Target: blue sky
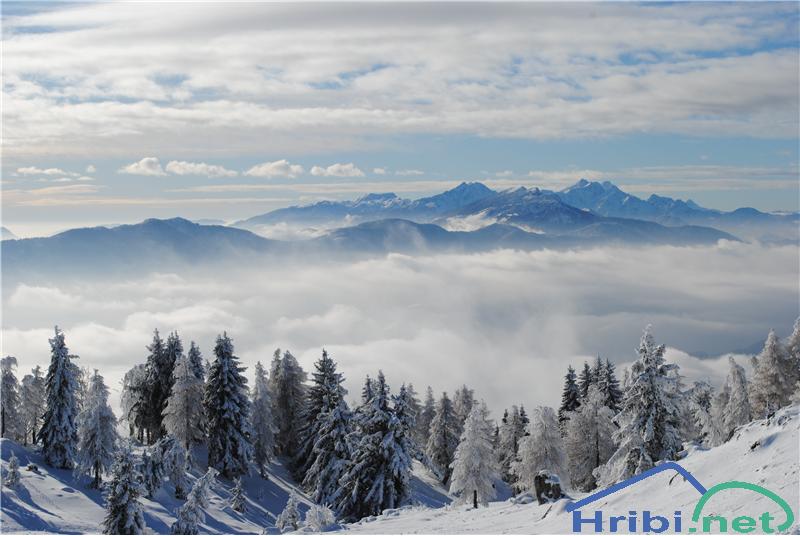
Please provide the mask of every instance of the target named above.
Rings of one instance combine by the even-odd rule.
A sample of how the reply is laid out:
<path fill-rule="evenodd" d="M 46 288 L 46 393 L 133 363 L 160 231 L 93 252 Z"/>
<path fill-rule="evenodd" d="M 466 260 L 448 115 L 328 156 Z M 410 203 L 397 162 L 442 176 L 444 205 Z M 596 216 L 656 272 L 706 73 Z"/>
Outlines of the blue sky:
<path fill-rule="evenodd" d="M 349 4 L 33 4 L 3 3 L 3 224 L 24 236 L 76 225 L 112 223 L 178 215 L 194 218 L 239 219 L 282 206 L 328 198 L 351 198 L 373 190 L 415 196 L 443 190 L 463 180 L 480 180 L 499 188 L 521 185 L 560 189 L 583 177 L 613 181 L 631 193 L 689 197 L 706 206 L 725 209 L 751 205 L 764 210 L 798 210 L 798 99 L 798 4 Z"/>

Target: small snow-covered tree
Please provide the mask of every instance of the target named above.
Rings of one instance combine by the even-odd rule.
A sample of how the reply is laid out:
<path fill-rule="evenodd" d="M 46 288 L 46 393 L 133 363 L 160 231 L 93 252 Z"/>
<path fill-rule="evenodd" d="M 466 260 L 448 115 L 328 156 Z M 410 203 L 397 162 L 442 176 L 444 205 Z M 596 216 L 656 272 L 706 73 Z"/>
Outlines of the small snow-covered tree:
<path fill-rule="evenodd" d="M 580 405 L 580 394 L 578 386 L 576 382 L 576 376 L 575 371 L 572 366 L 568 366 L 567 374 L 565 376 L 564 386 L 562 390 L 561 404 L 558 413 L 558 419 L 563 431 L 565 425 L 565 421 L 569 418 L 569 414 L 577 409 Z"/>
<path fill-rule="evenodd" d="M 176 362 L 174 370 L 174 382 L 166 406 L 163 411 L 163 425 L 167 433 L 182 443 L 183 447 L 187 452 L 191 452 L 192 447 L 203 442 L 205 438 L 203 405 L 204 393 L 204 382 L 194 374 L 189 357 L 179 357 Z"/>
<path fill-rule="evenodd" d="M 20 406 L 19 385 L 14 370 L 17 366 L 17 359 L 13 356 L 6 356 L 0 360 L 0 436 L 15 440 L 22 439 L 24 435 L 24 427 L 20 413 Z"/>
<path fill-rule="evenodd" d="M 720 437 L 712 443 L 719 443 L 729 440 L 736 428 L 749 422 L 753 418 L 748 394 L 749 390 L 744 368 L 737 364 L 731 355 L 729 358 L 729 371 L 724 386 L 713 400 L 710 411 Z"/>
<path fill-rule="evenodd" d="M 646 326 L 638 349 L 639 359 L 631 366 L 631 377 L 620 412 L 615 419 L 620 426 L 614 438 L 619 446 L 606 464 L 596 469 L 595 474 L 598 485 L 605 486 L 630 477 L 652 468 L 656 461 L 674 459 L 682 445 L 678 429 L 678 409 L 675 404 L 676 378 L 671 372 L 677 366 L 664 362 L 665 345 L 655 345 L 650 326 Z"/>
<path fill-rule="evenodd" d="M 425 453 L 431 469 L 443 483 L 447 483 L 450 477 L 451 465 L 455 451 L 458 445 L 459 436 L 458 431 L 458 423 L 450 399 L 444 391 L 436 406 L 434 417 L 430 425 Z"/>
<path fill-rule="evenodd" d="M 783 349 L 774 331 L 771 329 L 762 350 L 755 360 L 753 380 L 750 386 L 750 402 L 754 416 L 758 418 L 766 417 L 779 408 L 788 404 L 794 387 L 787 364 L 788 360 L 784 358 Z"/>
<path fill-rule="evenodd" d="M 205 516 L 204 509 L 208 507 L 208 491 L 215 479 L 218 473 L 216 469 L 210 467 L 203 476 L 196 481 L 188 495 L 186 502 L 176 510 L 176 520 L 171 529 L 172 534 L 181 535 L 195 535 L 199 533 L 199 524 L 205 521 Z"/>
<path fill-rule="evenodd" d="M 231 492 L 230 505 L 233 510 L 240 513 L 245 513 L 247 505 L 241 477 L 240 477 L 235 480 L 234 487 Z"/>
<path fill-rule="evenodd" d="M 149 391 L 147 385 L 147 369 L 146 364 L 137 364 L 125 373 L 122 381 L 121 404 L 122 414 L 121 419 L 128 423 L 130 436 L 135 436 L 140 442 L 144 442 L 144 436 L 147 425 L 147 397 Z"/>
<path fill-rule="evenodd" d="M 252 421 L 254 456 L 254 461 L 259 469 L 259 473 L 262 478 L 267 478 L 266 468 L 273 456 L 276 446 L 276 428 L 273 413 L 273 403 L 268 380 L 263 366 L 260 361 L 255 364 L 255 376 L 252 394 Z"/>
<path fill-rule="evenodd" d="M 299 506 L 299 498 L 293 490 L 289 496 L 285 507 L 276 519 L 276 526 L 282 533 L 285 532 L 299 530 L 301 518 L 298 506 Z"/>
<path fill-rule="evenodd" d="M 19 485 L 21 477 L 19 470 L 19 462 L 17 457 L 12 453 L 9 459 L 7 471 L 3 479 L 3 485 L 11 489 L 15 488 Z"/>
<path fill-rule="evenodd" d="M 109 391 L 104 382 L 104 378 L 95 370 L 92 377 L 83 411 L 80 417 L 78 455 L 75 471 L 79 474 L 93 474 L 93 480 L 89 487 L 99 488 L 102 481 L 102 474 L 108 471 L 113 463 L 118 439 L 116 428 L 117 420 L 108 402 Z"/>
<path fill-rule="evenodd" d="M 565 450 L 568 463 L 570 479 L 574 487 L 582 491 L 589 491 L 595 488 L 596 482 L 593 473 L 594 469 L 607 462 L 615 450 L 613 436 L 616 430 L 616 426 L 613 421 L 614 414 L 606 404 L 606 396 L 598 387 L 593 385 L 580 407 L 570 414 L 566 427 Z"/>
<path fill-rule="evenodd" d="M 154 445 L 153 449 L 157 454 L 157 458 L 160 463 L 160 469 L 162 477 L 168 477 L 175 490 L 175 498 L 180 499 L 185 499 L 189 484 L 187 473 L 189 466 L 188 454 L 181 444 L 179 440 L 174 437 L 168 435 L 163 437 Z"/>
<path fill-rule="evenodd" d="M 42 445 L 42 453 L 47 463 L 58 468 L 71 469 L 74 465 L 78 440 L 76 419 L 77 411 L 75 396 L 77 385 L 75 375 L 76 369 L 71 360 L 77 356 L 71 356 L 65 344 L 63 333 L 55 326 L 55 337 L 49 340 L 51 347 L 51 361 L 46 379 L 46 409 L 39 435 Z"/>
<path fill-rule="evenodd" d="M 452 475 L 449 492 L 458 496 L 457 503 L 472 503 L 476 509 L 479 504 L 484 505 L 496 497 L 495 480 L 499 478 L 497 464 L 492 447 L 493 426 L 488 417 L 488 410 L 484 403 L 474 403 L 465 424 L 452 464 Z"/>
<path fill-rule="evenodd" d="M 126 442 L 117 452 L 110 472 L 111 477 L 108 483 L 105 498 L 106 515 L 102 524 L 104 534 L 129 535 L 144 534 L 146 530 L 142 507 L 139 499 L 142 493 L 139 473 L 136 469 L 130 447 Z"/>
<path fill-rule="evenodd" d="M 21 383 L 20 396 L 20 412 L 24 430 L 24 444 L 28 444 L 28 437 L 31 444 L 36 444 L 38 438 L 37 434 L 45 411 L 46 403 L 45 380 L 40 367 L 38 365 L 32 369 L 31 373 L 24 376 Z"/>
<path fill-rule="evenodd" d="M 156 443 L 143 451 L 138 469 L 141 476 L 141 481 L 143 485 L 142 491 L 147 498 L 152 498 L 161 487 L 165 476 L 164 466 L 162 462 L 161 452 Z"/>
<path fill-rule="evenodd" d="M 511 467 L 511 471 L 515 478 L 515 486 L 521 490 L 533 490 L 534 478 L 540 471 L 545 470 L 558 475 L 564 475 L 565 471 L 563 441 L 559 429 L 556 412 L 550 407 L 539 406 L 534 409 L 528 429 L 528 435 L 523 436 L 520 440 L 518 457 Z"/>
<path fill-rule="evenodd" d="M 691 412 L 694 424 L 699 433 L 696 439 L 706 446 L 711 447 L 719 445 L 723 441 L 720 430 L 716 423 L 712 412 L 713 398 L 713 389 L 706 381 L 696 381 L 691 391 L 688 402 Z"/>
<path fill-rule="evenodd" d="M 215 359 L 208 376 L 204 402 L 208 427 L 209 466 L 217 468 L 228 479 L 248 473 L 253 451 L 251 442 L 252 432 L 250 426 L 250 405 L 247 389 L 247 381 L 243 373 L 246 368 L 239 366 L 239 358 L 235 356 L 231 339 L 225 333 L 217 337 L 214 351 Z"/>
<path fill-rule="evenodd" d="M 285 351 L 281 357 L 280 350 L 276 350 L 271 366 L 269 384 L 274 406 L 274 414 L 277 430 L 277 444 L 279 452 L 285 455 L 294 456 L 299 450 L 301 419 L 305 396 L 305 388 L 306 374 L 295 358 L 289 351 Z"/>
<path fill-rule="evenodd" d="M 329 508 L 327 506 L 315 504 L 306 512 L 303 524 L 303 527 L 315 533 L 318 533 L 326 531 L 336 525 L 336 518 L 334 512 Z"/>

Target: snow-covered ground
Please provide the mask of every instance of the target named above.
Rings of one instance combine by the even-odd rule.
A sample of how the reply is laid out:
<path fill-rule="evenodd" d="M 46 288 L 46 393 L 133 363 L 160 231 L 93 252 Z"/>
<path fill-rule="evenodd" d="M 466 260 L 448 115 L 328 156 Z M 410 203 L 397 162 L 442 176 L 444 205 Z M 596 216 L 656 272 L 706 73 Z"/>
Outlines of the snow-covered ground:
<path fill-rule="evenodd" d="M 385 512 L 379 516 L 341 527 L 341 531 L 376 534 L 424 533 L 429 534 L 568 533 L 572 531 L 572 515 L 566 512 L 567 500 L 546 506 L 511 499 L 492 503 L 475 511 L 467 506 L 448 506 L 449 497 L 426 470 L 416 463 L 413 484 L 415 502 L 423 504 Z M 798 488 L 800 475 L 800 406 L 795 405 L 780 411 L 770 420 L 755 421 L 739 430 L 731 441 L 713 449 L 690 448 L 680 463 L 708 488 L 723 481 L 736 480 L 758 484 L 780 495 L 796 510 L 800 496 Z M 86 488 L 87 480 L 74 478 L 71 472 L 49 469 L 38 455 L 8 440 L 1 440 L 2 465 L 5 472 L 11 451 L 19 458 L 22 476 L 21 485 L 15 490 L 2 489 L 2 533 L 36 532 L 97 533 L 104 513 L 100 493 Z M 271 479 L 265 482 L 256 475 L 245 479 L 248 503 L 247 513 L 239 514 L 228 506 L 232 483 L 220 480 L 214 487 L 202 533 L 260 533 L 263 528 L 275 533 L 274 520 L 283 508 L 294 485 L 283 466 L 277 462 L 271 468 Z M 683 511 L 684 533 L 699 495 L 682 477 L 670 472 L 664 472 L 592 504 L 591 511 L 602 510 L 606 516 L 625 514 L 630 510 L 651 509 L 655 514 Z M 731 518 L 741 515 L 756 516 L 765 511 L 771 512 L 780 523 L 784 518 L 779 508 L 767 498 L 744 490 L 730 490 L 716 495 L 703 510 Z M 168 484 L 151 500 L 144 500 L 146 521 L 150 531 L 167 534 L 174 519 L 174 511 L 180 503 L 173 498 Z M 30 463 L 38 464 L 40 475 L 24 469 Z M 796 521 L 790 532 L 798 533 L 800 526 Z"/>

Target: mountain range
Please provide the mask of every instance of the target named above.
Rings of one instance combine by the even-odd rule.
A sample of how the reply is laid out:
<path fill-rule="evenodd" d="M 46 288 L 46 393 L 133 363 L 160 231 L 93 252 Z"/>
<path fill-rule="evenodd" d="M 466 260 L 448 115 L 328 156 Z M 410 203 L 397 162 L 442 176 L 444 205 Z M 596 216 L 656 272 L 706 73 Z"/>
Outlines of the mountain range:
<path fill-rule="evenodd" d="M 738 237 L 717 227 L 696 222 L 724 223 L 740 229 L 769 229 L 775 237 L 790 230 L 787 240 L 797 243 L 797 214 L 779 215 L 747 209 L 725 212 L 703 208 L 693 202 L 653 196 L 645 200 L 625 193 L 611 183 L 594 183 L 583 180 L 559 192 L 521 187 L 497 192 L 480 183 L 465 183 L 440 194 L 415 200 L 402 199 L 391 193 L 366 195 L 354 201 L 325 201 L 304 206 L 284 208 L 229 225 L 206 225 L 179 218 L 146 220 L 138 224 L 74 229 L 45 238 L 2 240 L 2 264 L 6 281 L 57 274 L 75 276 L 121 274 L 239 265 L 256 266 L 267 257 L 347 259 L 391 252 L 415 253 L 474 252 L 502 248 L 524 249 L 591 247 L 606 244 L 644 245 L 648 244 L 711 245 L 722 239 L 736 241 Z M 267 227 L 281 224 L 322 226 L 313 238 L 302 240 L 277 240 L 258 235 Z"/>

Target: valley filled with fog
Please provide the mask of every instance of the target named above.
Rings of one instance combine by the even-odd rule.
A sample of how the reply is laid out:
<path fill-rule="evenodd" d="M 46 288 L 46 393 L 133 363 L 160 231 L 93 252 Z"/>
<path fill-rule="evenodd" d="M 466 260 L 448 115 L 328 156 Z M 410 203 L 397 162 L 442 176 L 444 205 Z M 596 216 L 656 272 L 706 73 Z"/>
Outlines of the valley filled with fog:
<path fill-rule="evenodd" d="M 717 245 L 698 247 L 650 246 L 527 251 L 497 250 L 483 253 L 419 255 L 389 254 L 348 262 L 315 259 L 303 262 L 273 256 L 256 265 L 222 264 L 200 272 L 155 274 L 113 279 L 54 280 L 49 284 L 20 281 L 4 285 L 3 314 L 4 353 L 17 356 L 21 371 L 48 363 L 53 324 L 64 329 L 69 350 L 80 357 L 79 366 L 101 369 L 117 400 L 124 371 L 145 359 L 154 328 L 165 334 L 177 329 L 183 341 L 195 340 L 208 359 L 217 333 L 227 330 L 246 366 L 269 361 L 275 348 L 290 349 L 307 371 L 325 346 L 346 376 L 351 399 L 357 398 L 362 377 L 382 369 L 393 386 L 412 381 L 419 391 L 429 384 L 437 391 L 451 390 L 465 382 L 496 411 L 513 403 L 556 405 L 567 364 L 577 367 L 598 353 L 623 367 L 635 359 L 635 349 L 644 325 L 652 324 L 657 342 L 668 345 L 668 360 L 677 362 L 688 379 L 706 378 L 718 386 L 728 367 L 718 356 L 734 351 L 756 351 L 770 327 L 787 336 L 797 315 L 798 248 L 720 241 Z"/>

